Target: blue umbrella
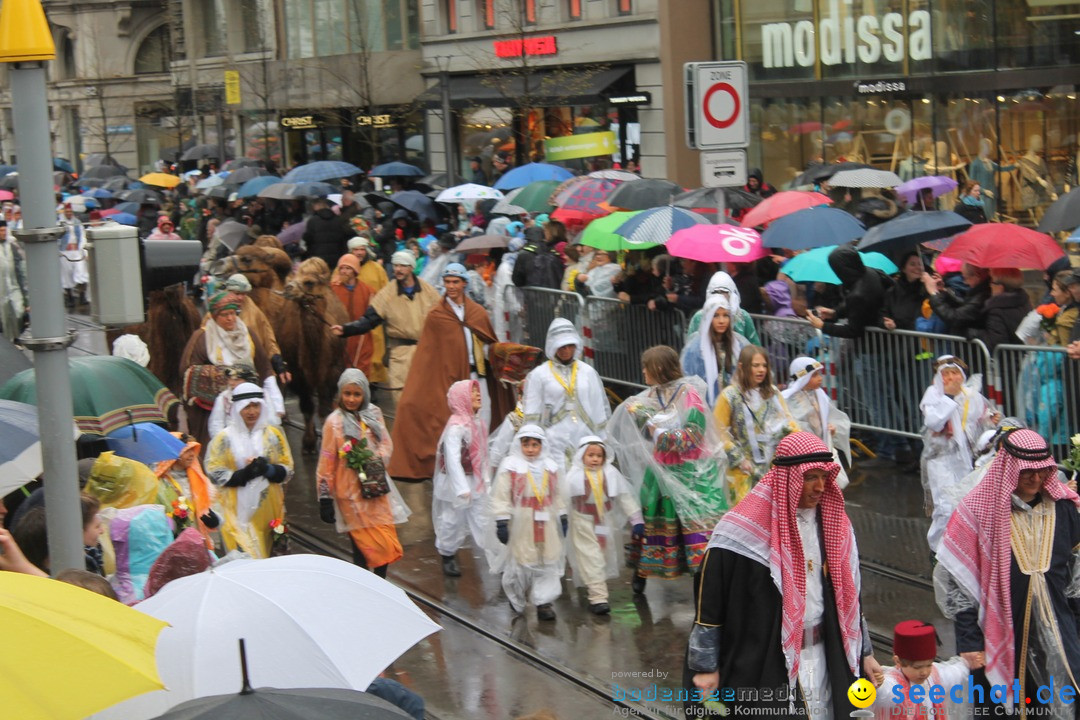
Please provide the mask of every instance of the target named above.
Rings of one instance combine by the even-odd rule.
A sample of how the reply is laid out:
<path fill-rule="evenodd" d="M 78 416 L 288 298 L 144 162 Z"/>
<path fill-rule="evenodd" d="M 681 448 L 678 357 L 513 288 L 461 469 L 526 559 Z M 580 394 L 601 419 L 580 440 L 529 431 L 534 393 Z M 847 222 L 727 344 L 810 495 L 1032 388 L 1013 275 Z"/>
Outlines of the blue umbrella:
<path fill-rule="evenodd" d="M 5 165 L 0 165 L 0 177 L 5 176 L 11 173 L 17 171 L 17 166 L 13 165 Z"/>
<path fill-rule="evenodd" d="M 153 468 L 158 462 L 175 459 L 185 447 L 185 443 L 158 425 L 151 423 L 136 423 L 116 430 L 106 435 L 105 440 L 108 448 L 120 456 L 141 462 Z"/>
<path fill-rule="evenodd" d="M 699 224 L 710 224 L 709 220 L 703 216 L 689 210 L 667 206 L 646 210 L 636 214 L 630 219 L 617 227 L 613 232 L 623 237 L 631 244 L 663 244 L 675 232 Z"/>
<path fill-rule="evenodd" d="M 850 214 L 843 210 L 822 206 L 816 206 L 795 212 L 773 221 L 762 235 L 764 247 L 801 250 L 846 243 L 861 237 L 866 233 L 866 228 Z"/>
<path fill-rule="evenodd" d="M 972 222 L 951 211 L 908 211 L 867 231 L 858 244 L 860 251 L 872 248 L 876 250 L 886 250 L 892 253 L 900 253 L 912 249 L 919 244 L 951 237 L 970 228 Z"/>
<path fill-rule="evenodd" d="M 425 176 L 425 172 L 421 169 L 413 165 L 402 162 L 395 161 L 378 165 L 367 174 L 372 177 L 421 177 Z"/>
<path fill-rule="evenodd" d="M 297 182 L 290 187 L 286 192 L 286 197 L 291 198 L 305 198 L 324 197 L 335 192 L 335 188 L 330 184 L 322 182 Z"/>
<path fill-rule="evenodd" d="M 781 266 L 780 271 L 796 282 L 819 282 L 836 285 L 841 284 L 841 280 L 830 267 L 828 261 L 829 254 L 838 246 L 826 246 L 813 249 L 795 256 L 787 261 Z M 878 269 L 888 274 L 897 273 L 898 267 L 880 252 L 859 253 L 861 258 L 866 267 Z"/>
<path fill-rule="evenodd" d="M 501 176 L 494 187 L 500 190 L 507 190 L 522 187 L 536 181 L 551 180 L 563 181 L 573 177 L 573 173 L 563 167 L 545 163 L 530 163 L 513 169 Z"/>
<path fill-rule="evenodd" d="M 99 199 L 109 199 L 113 197 L 113 193 L 106 189 L 99 187 L 92 188 L 82 193 L 84 196 Z"/>
<path fill-rule="evenodd" d="M 295 183 L 304 182 L 316 182 L 353 176 L 364 173 L 361 169 L 349 163 L 338 161 L 318 161 L 296 167 L 284 176 L 283 181 Z"/>
<path fill-rule="evenodd" d="M 238 197 L 244 198 L 248 198 L 257 196 L 259 192 L 269 186 L 277 183 L 281 181 L 280 177 L 272 176 L 261 176 L 249 179 L 240 186 L 237 191 Z"/>
<path fill-rule="evenodd" d="M 63 158 L 53 158 L 53 166 L 54 170 L 61 171 L 71 174 L 75 174 L 75 169 L 69 161 Z"/>
<path fill-rule="evenodd" d="M 140 207 L 139 203 L 135 202 L 121 202 L 115 206 L 115 209 L 121 213 L 134 214 L 138 214 Z"/>
<path fill-rule="evenodd" d="M 414 190 L 396 192 L 387 198 L 392 203 L 415 215 L 421 220 L 430 220 L 437 223 L 439 216 L 434 200 L 424 194 Z"/>
<path fill-rule="evenodd" d="M 214 175 L 213 175 L 198 182 L 195 186 L 197 190 L 207 190 L 224 184 L 225 180 L 228 176 L 228 170 Z"/>
<path fill-rule="evenodd" d="M 137 225 L 137 219 L 135 215 L 125 212 L 121 212 L 110 216 L 110 219 L 118 223 L 131 226 Z"/>

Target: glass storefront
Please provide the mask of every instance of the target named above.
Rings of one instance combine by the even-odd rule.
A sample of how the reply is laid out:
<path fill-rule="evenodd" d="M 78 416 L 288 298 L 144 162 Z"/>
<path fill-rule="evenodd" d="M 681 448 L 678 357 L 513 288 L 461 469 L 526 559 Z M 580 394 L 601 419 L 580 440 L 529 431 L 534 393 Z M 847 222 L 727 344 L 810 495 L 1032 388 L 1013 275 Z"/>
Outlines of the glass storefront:
<path fill-rule="evenodd" d="M 1035 225 L 1052 199 L 1078 185 L 1080 111 L 1075 84 L 1080 84 L 1080 2 L 1041 0 L 717 0 L 714 6 L 719 58 L 746 60 L 751 76 L 751 166 L 761 166 L 769 183 L 787 185 L 812 163 L 854 161 L 897 172 L 903 179 L 934 174 L 976 180 L 994 195 L 987 207 L 1001 219 Z M 951 208 L 956 196 L 945 196 L 939 201 L 942 208 Z M 1025 71 L 1046 66 L 1039 76 Z"/>
<path fill-rule="evenodd" d="M 417 111 L 407 112 L 400 108 L 384 108 L 366 112 L 347 108 L 316 111 L 291 111 L 283 114 L 278 122 L 280 136 L 278 153 L 286 159 L 285 165 L 290 167 L 320 160 L 343 160 L 364 168 L 396 160 L 405 161 L 426 169 L 428 165 L 423 137 L 423 115 Z"/>

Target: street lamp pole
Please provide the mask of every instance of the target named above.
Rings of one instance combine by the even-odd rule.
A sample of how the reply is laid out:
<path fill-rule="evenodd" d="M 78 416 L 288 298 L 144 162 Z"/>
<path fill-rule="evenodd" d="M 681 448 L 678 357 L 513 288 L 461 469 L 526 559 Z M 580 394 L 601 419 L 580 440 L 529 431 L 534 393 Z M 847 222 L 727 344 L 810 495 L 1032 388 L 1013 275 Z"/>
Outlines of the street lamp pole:
<path fill-rule="evenodd" d="M 34 352 L 36 391 L 43 470 L 50 569 L 54 574 L 67 568 L 85 568 L 82 540 L 83 528 L 72 426 L 74 414 L 67 349 L 73 338 L 66 328 L 62 298 L 57 240 L 61 236 L 54 205 L 50 135 L 44 62 L 55 59 L 55 48 L 40 0 L 4 0 L 0 8 L 0 62 L 9 63 L 12 106 L 19 171 L 20 200 L 25 228 L 16 234 L 26 249 L 32 334 L 22 342 Z"/>

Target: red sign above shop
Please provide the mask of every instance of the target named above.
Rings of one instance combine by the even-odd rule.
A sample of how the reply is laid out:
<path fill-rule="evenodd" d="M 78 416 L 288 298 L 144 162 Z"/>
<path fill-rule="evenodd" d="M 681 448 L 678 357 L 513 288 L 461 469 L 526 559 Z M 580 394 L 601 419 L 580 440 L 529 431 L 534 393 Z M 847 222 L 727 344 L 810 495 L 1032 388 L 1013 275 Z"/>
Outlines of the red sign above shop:
<path fill-rule="evenodd" d="M 537 56 L 556 55 L 557 51 L 556 36 L 542 36 L 529 38 L 498 41 L 494 41 L 494 52 L 498 58 L 516 58 L 524 55 Z"/>

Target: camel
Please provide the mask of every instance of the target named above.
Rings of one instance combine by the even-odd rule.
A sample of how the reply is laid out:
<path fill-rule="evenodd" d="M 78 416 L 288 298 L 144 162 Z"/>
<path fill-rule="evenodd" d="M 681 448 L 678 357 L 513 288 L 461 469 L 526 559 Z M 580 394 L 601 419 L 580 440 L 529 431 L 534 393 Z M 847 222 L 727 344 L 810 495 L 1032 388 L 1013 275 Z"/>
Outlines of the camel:
<path fill-rule="evenodd" d="M 292 269 L 292 262 L 288 255 L 278 247 L 270 247 L 259 245 L 246 245 L 237 249 L 236 253 L 215 262 L 210 271 L 213 275 L 223 279 L 234 273 L 240 273 L 246 276 L 253 288 L 250 297 L 274 324 L 274 317 L 279 314 L 284 304 L 284 283 Z"/>

